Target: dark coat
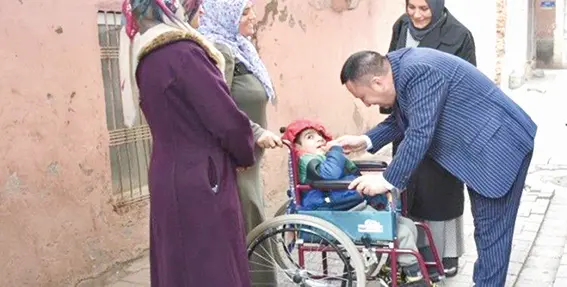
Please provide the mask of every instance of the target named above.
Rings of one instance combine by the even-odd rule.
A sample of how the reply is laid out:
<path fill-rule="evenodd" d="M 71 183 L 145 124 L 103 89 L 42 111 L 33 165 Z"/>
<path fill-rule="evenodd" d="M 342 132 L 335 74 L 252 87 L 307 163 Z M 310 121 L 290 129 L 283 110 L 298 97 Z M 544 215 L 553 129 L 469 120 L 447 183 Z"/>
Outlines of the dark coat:
<path fill-rule="evenodd" d="M 147 47 L 157 47 L 142 58 L 137 69 L 137 82 L 139 86 L 141 107 L 151 130 L 153 143 L 149 175 L 150 205 L 150 255 L 151 287 L 223 286 L 248 287 L 251 283 L 245 240 L 245 231 L 236 181 L 236 167 L 248 167 L 254 165 L 254 144 L 249 119 L 236 107 L 221 73 L 204 51 L 196 42 L 171 37 L 170 43 L 159 45 L 155 43 Z"/>
<path fill-rule="evenodd" d="M 410 216 L 428 220 L 441 221 L 453 219 L 462 215 L 464 210 L 464 192 L 463 183 L 429 157 L 425 157 L 411 179 L 407 191 L 407 209 Z M 473 37 L 470 31 L 445 9 L 447 16 L 443 22 L 420 41 L 419 47 L 433 48 L 459 57 L 476 66 L 475 46 Z M 392 38 L 389 48 L 389 52 L 405 48 L 409 24 L 402 15 L 393 26 Z M 394 153 L 397 149 L 398 141 L 394 145 Z"/>
<path fill-rule="evenodd" d="M 426 47 L 436 49 L 459 57 L 476 66 L 476 56 L 474 39 L 471 32 L 462 24 L 445 8 L 447 16 L 442 24 L 433 30 L 423 38 L 418 47 Z M 404 15 L 395 22 L 393 28 L 392 37 L 389 48 L 389 52 L 400 49 L 405 47 L 409 22 L 404 21 Z"/>

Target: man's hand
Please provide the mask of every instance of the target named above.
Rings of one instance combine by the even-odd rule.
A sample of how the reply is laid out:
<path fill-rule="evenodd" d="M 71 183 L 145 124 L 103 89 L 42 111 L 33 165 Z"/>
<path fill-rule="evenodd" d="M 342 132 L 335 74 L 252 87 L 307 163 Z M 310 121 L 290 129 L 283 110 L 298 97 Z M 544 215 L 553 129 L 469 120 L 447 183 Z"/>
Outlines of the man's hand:
<path fill-rule="evenodd" d="M 267 130 L 260 136 L 256 143 L 259 147 L 266 149 L 269 148 L 282 147 L 283 145 L 281 138 L 273 133 Z"/>
<path fill-rule="evenodd" d="M 336 140 L 332 140 L 328 142 L 327 142 L 325 146 L 323 148 L 324 151 L 327 152 L 334 146 L 338 146 L 341 147 L 341 144 Z"/>
<path fill-rule="evenodd" d="M 367 149 L 367 144 L 364 136 L 358 136 L 346 135 L 340 137 L 335 140 L 337 142 L 341 145 L 343 149 L 345 154 L 350 154 L 350 153 L 363 151 Z"/>
<path fill-rule="evenodd" d="M 388 185 L 382 174 L 366 174 L 368 175 L 363 175 L 353 180 L 347 189 L 355 189 L 359 192 L 366 195 L 370 196 L 374 196 L 380 194 L 384 194 L 390 190 L 385 186 L 389 186 Z"/>

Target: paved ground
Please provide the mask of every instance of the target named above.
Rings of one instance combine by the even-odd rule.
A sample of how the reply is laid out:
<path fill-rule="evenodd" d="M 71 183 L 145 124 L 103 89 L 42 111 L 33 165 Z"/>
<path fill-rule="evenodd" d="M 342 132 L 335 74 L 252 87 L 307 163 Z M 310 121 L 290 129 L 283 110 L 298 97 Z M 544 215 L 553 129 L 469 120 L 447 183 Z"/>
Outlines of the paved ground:
<path fill-rule="evenodd" d="M 567 286 L 567 154 L 567 114 L 565 110 L 567 106 L 567 97 L 561 89 L 563 83 L 567 83 L 567 71 L 546 72 L 545 79 L 533 80 L 519 89 L 509 93 L 532 117 L 538 124 L 539 128 L 536 143 L 536 147 L 525 192 L 522 200 L 515 230 L 514 243 L 508 275 L 507 286 L 515 286 L 562 287 Z M 465 215 L 465 227 L 467 252 L 461 260 L 461 272 L 457 277 L 446 280 L 441 286 L 456 287 L 471 286 L 473 265 L 476 257 L 473 236 L 472 216 L 467 208 Z M 147 257 L 135 262 L 120 272 L 123 276 L 107 279 L 108 283 L 100 283 L 92 286 L 149 286 L 149 278 Z"/>

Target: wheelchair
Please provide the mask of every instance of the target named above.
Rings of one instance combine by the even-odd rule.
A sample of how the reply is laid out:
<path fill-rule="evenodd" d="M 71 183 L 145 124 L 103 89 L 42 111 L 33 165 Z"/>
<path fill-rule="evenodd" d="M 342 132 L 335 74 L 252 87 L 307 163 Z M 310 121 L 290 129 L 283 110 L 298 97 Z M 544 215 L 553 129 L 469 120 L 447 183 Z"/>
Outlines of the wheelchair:
<path fill-rule="evenodd" d="M 378 286 L 396 287 L 401 285 L 403 275 L 397 261 L 397 255 L 410 254 L 417 258 L 421 271 L 426 282 L 431 282 L 427 267 L 435 268 L 439 276 L 435 279 L 444 279 L 444 269 L 434 244 L 431 232 L 425 223 L 415 222 L 417 228 L 423 230 L 434 256 L 434 262 L 425 262 L 419 252 L 399 248 L 396 236 L 397 225 L 396 216 L 405 209 L 405 200 L 401 199 L 402 205 L 398 206 L 399 191 L 394 190 L 387 194 L 388 207 L 382 211 L 365 208 L 366 202 L 347 211 L 307 211 L 300 208 L 302 192 L 314 189 L 330 192 L 347 189 L 351 181 L 331 180 L 314 181 L 309 185 L 298 184 L 298 159 L 291 142 L 283 141 L 288 148 L 288 174 L 289 180 L 288 201 L 276 212 L 275 217 L 260 224 L 247 235 L 247 250 L 252 276 L 252 286 L 274 286 L 274 283 L 260 282 L 262 277 L 253 273 L 264 272 L 272 274 L 278 282 L 276 286 L 331 286 L 362 287 L 371 281 L 377 281 Z M 387 166 L 386 162 L 363 161 L 353 161 L 361 172 L 383 172 Z M 390 274 L 384 278 L 384 274 L 375 274 L 381 262 L 387 255 L 390 259 Z M 284 133 L 285 128 L 279 130 Z"/>

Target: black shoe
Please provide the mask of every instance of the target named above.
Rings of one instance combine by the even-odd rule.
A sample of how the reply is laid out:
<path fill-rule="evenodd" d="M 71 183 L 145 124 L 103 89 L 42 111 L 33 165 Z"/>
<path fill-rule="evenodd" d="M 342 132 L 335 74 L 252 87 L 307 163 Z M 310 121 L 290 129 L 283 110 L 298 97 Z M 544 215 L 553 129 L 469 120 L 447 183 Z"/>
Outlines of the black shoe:
<path fill-rule="evenodd" d="M 459 261 L 458 263 L 458 258 L 443 258 L 442 262 L 444 267 L 445 277 L 449 278 L 453 277 L 457 275 L 459 266 L 458 267 Z"/>

